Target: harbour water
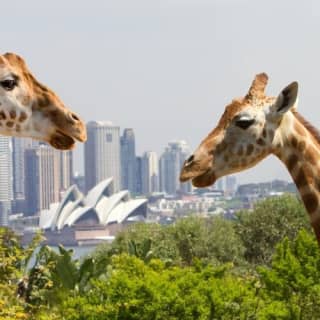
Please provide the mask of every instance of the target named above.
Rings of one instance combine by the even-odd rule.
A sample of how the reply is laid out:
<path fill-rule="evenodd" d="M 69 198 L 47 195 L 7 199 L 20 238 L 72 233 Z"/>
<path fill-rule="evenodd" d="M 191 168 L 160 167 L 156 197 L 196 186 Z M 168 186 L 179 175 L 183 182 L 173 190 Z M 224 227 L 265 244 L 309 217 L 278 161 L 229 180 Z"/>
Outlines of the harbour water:
<path fill-rule="evenodd" d="M 68 250 L 72 249 L 74 253 L 73 254 L 73 258 L 75 259 L 79 259 L 83 258 L 94 251 L 97 246 L 98 245 L 93 245 L 91 246 L 67 246 L 63 247 L 67 250 Z M 38 252 L 40 248 L 40 246 L 35 252 L 33 257 L 30 260 L 28 266 L 29 264 L 29 268 L 30 268 L 34 265 L 36 257 L 36 255 Z M 58 252 L 58 247 L 56 246 L 49 246 L 49 247 Z"/>

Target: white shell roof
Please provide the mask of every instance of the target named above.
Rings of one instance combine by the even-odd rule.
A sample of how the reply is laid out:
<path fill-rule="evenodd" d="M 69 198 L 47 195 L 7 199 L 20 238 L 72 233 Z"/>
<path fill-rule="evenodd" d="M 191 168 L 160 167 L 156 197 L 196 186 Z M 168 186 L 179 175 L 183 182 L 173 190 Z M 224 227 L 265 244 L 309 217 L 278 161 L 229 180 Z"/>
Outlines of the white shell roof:
<path fill-rule="evenodd" d="M 99 199 L 110 185 L 113 184 L 113 179 L 111 178 L 104 180 L 97 185 L 92 189 L 91 189 L 87 195 L 84 200 L 85 205 L 90 206 L 95 206 L 99 200 Z M 113 186 L 110 187 L 113 189 Z"/>
<path fill-rule="evenodd" d="M 111 223 L 123 223 L 130 215 L 134 211 L 140 206 L 146 203 L 148 199 L 139 199 L 131 200 L 129 191 L 125 190 L 119 192 L 108 196 L 108 193 L 113 193 L 113 179 L 109 178 L 101 182 L 92 189 L 91 189 L 86 197 L 80 192 L 76 186 L 72 186 L 68 189 L 60 203 L 51 205 L 49 210 L 42 211 L 40 215 L 40 227 L 44 229 L 50 228 L 60 230 L 67 226 L 72 226 L 89 211 L 93 210 L 96 214 L 100 224 L 105 225 Z M 146 212 L 142 215 L 146 216 Z"/>

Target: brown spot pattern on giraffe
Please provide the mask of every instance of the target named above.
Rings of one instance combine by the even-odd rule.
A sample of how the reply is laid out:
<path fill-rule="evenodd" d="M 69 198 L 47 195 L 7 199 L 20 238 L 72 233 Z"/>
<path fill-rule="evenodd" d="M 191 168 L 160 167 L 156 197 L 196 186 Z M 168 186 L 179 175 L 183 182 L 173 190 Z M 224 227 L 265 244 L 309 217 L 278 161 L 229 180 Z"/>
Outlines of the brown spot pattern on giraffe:
<path fill-rule="evenodd" d="M 243 147 L 241 144 L 237 152 L 237 154 L 238 156 L 242 156 L 244 152 Z"/>
<path fill-rule="evenodd" d="M 314 148 L 310 146 L 307 151 L 305 155 L 305 160 L 311 164 L 311 165 L 315 166 L 317 163 L 319 156 L 318 158 L 318 154 L 317 152 Z"/>
<path fill-rule="evenodd" d="M 24 122 L 27 118 L 27 113 L 23 111 L 20 113 L 20 115 L 18 121 L 20 122 Z"/>
<path fill-rule="evenodd" d="M 317 238 L 319 244 L 320 242 L 320 225 L 319 221 L 320 217 L 318 216 L 317 218 L 316 216 L 316 220 L 314 216 L 313 219 L 313 220 L 311 224 Z"/>
<path fill-rule="evenodd" d="M 254 146 L 251 144 L 249 144 L 247 148 L 246 154 L 247 156 L 251 155 L 254 149 Z"/>
<path fill-rule="evenodd" d="M 298 163 L 299 159 L 297 155 L 295 154 L 291 154 L 286 161 L 287 169 L 288 167 L 289 172 L 291 172 Z"/>
<path fill-rule="evenodd" d="M 303 152 L 305 150 L 306 146 L 306 142 L 304 141 L 300 141 L 299 140 L 298 145 L 297 147 L 300 152 Z"/>
<path fill-rule="evenodd" d="M 6 124 L 7 127 L 12 128 L 14 126 L 14 122 L 12 121 L 7 121 Z"/>
<path fill-rule="evenodd" d="M 266 138 L 267 136 L 267 132 L 265 128 L 264 127 L 262 134 L 263 138 Z"/>
<path fill-rule="evenodd" d="M 320 145 L 320 134 L 318 130 L 296 111 L 293 111 L 293 113 L 296 118 L 312 136 L 319 145 Z"/>
<path fill-rule="evenodd" d="M 50 99 L 48 95 L 47 94 L 43 94 L 38 100 L 37 106 L 38 108 L 42 108 L 46 107 L 50 105 Z"/>
<path fill-rule="evenodd" d="M 11 119 L 15 119 L 16 117 L 16 111 L 14 110 L 10 110 L 9 114 Z"/>
<path fill-rule="evenodd" d="M 0 110 L 0 120 L 5 120 L 6 119 L 6 115 L 4 111 L 2 110 Z"/>
<path fill-rule="evenodd" d="M 267 144 L 265 142 L 264 139 L 260 138 L 256 141 L 258 143 L 256 144 L 263 146 Z"/>
<path fill-rule="evenodd" d="M 290 140 L 292 147 L 297 148 L 298 144 L 298 141 L 296 137 L 294 136 L 292 136 Z"/>
<path fill-rule="evenodd" d="M 311 192 L 304 195 L 302 197 L 303 201 L 306 208 L 309 213 L 313 213 L 318 207 L 318 203 L 319 204 L 317 196 L 312 192 Z"/>
<path fill-rule="evenodd" d="M 320 191 L 320 178 L 316 177 L 315 180 L 315 186 L 318 191 Z"/>
<path fill-rule="evenodd" d="M 25 106 L 28 106 L 29 105 L 31 101 L 31 97 L 28 95 L 26 96 L 24 96 L 22 100 L 22 104 Z"/>
<path fill-rule="evenodd" d="M 227 143 L 223 141 L 224 142 L 222 142 L 216 146 L 218 147 L 216 148 L 217 152 L 223 152 L 227 147 Z"/>
<path fill-rule="evenodd" d="M 297 176 L 296 175 L 295 179 L 294 179 L 296 183 L 298 188 L 302 188 L 308 185 L 308 180 L 310 179 L 310 175 L 312 172 L 310 173 L 310 169 L 307 169 L 307 167 L 305 168 L 300 168 L 300 169 Z"/>

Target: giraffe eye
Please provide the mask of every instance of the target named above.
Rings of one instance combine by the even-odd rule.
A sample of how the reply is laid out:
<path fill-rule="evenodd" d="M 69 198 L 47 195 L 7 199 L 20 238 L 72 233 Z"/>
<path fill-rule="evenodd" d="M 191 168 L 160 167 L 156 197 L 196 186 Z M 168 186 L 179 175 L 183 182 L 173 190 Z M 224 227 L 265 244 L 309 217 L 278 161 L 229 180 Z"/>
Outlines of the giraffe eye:
<path fill-rule="evenodd" d="M 255 121 L 254 119 L 240 119 L 235 122 L 236 126 L 240 127 L 242 129 L 246 129 L 252 125 Z"/>
<path fill-rule="evenodd" d="M 12 79 L 8 79 L 1 81 L 0 84 L 6 91 L 10 91 L 14 89 L 15 88 L 17 84 L 16 80 Z"/>

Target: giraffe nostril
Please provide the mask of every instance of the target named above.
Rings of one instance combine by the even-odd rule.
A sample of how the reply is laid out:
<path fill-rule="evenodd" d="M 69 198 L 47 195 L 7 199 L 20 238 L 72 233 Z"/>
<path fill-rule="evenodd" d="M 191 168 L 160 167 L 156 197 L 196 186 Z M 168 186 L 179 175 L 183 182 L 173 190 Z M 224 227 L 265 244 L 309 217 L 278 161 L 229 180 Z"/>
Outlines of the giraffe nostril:
<path fill-rule="evenodd" d="M 79 118 L 76 114 L 72 113 L 71 112 L 71 117 L 73 120 L 78 122 L 79 121 L 81 120 Z"/>
<path fill-rule="evenodd" d="M 192 161 L 193 163 L 194 157 L 194 155 L 192 155 L 187 159 L 186 164 L 189 165 Z"/>

